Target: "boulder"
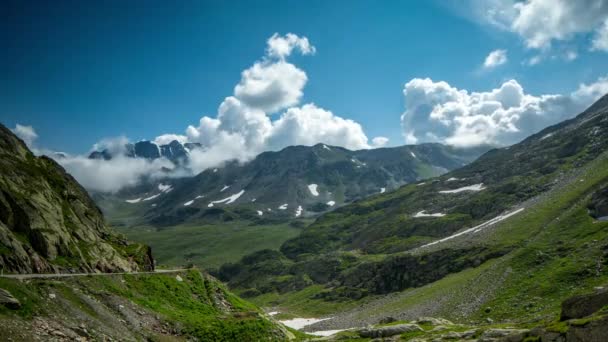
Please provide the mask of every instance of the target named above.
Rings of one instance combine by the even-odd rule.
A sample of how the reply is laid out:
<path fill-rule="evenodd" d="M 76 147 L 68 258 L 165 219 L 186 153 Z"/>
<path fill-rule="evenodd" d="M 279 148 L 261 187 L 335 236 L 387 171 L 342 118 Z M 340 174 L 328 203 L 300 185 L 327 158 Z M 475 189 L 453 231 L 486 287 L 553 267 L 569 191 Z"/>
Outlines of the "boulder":
<path fill-rule="evenodd" d="M 501 340 L 502 341 L 515 342 L 524 341 L 525 336 L 530 330 L 522 329 L 490 329 L 483 332 L 479 339 L 480 342 L 489 341 Z"/>
<path fill-rule="evenodd" d="M 590 321 L 583 325 L 570 325 L 570 326 L 566 335 L 566 341 L 571 342 L 605 342 L 608 337 L 608 317 L 602 317 L 602 318 Z"/>
<path fill-rule="evenodd" d="M 427 317 L 421 317 L 412 323 L 421 324 L 427 324 L 435 326 L 440 325 L 451 325 L 455 324 L 446 319 L 441 318 Z"/>
<path fill-rule="evenodd" d="M 565 320 L 585 317 L 594 313 L 604 306 L 608 304 L 608 290 L 602 289 L 594 293 L 576 296 L 569 298 L 562 302 L 560 320 Z"/>
<path fill-rule="evenodd" d="M 15 310 L 20 308 L 21 307 L 21 303 L 14 297 L 13 297 L 11 293 L 5 290 L 0 288 L 0 305 L 2 305 L 10 309 L 11 309 Z"/>
<path fill-rule="evenodd" d="M 424 331 L 421 327 L 416 324 L 397 324 L 397 325 L 378 327 L 374 328 L 374 327 L 362 329 L 358 331 L 358 332 L 361 337 L 370 338 L 388 337 L 408 332 L 419 331 Z"/>

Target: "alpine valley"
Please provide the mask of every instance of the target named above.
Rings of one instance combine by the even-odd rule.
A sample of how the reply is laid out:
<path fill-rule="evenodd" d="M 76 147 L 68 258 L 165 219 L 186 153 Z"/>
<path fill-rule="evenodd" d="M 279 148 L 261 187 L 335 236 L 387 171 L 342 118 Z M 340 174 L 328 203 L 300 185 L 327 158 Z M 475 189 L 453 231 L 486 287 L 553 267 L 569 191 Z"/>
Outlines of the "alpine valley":
<path fill-rule="evenodd" d="M 401 342 L 608 342 L 608 0 L 545 0 L 371 1 L 367 0 L 237 1 L 4 0 L 0 6 L 0 230 L 0 342 Z"/>

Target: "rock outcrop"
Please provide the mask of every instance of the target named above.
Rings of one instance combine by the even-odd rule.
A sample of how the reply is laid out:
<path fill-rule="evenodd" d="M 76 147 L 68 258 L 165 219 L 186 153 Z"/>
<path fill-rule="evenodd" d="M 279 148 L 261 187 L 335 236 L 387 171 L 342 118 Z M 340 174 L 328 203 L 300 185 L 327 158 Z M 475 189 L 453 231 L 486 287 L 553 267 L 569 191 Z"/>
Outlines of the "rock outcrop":
<path fill-rule="evenodd" d="M 0 124 L 0 268 L 6 273 L 48 273 L 81 271 L 88 272 L 107 272 L 141 270 L 153 270 L 153 263 L 149 247 L 136 244 L 130 244 L 106 226 L 101 212 L 83 188 L 59 165 L 47 156 L 36 157 L 21 140 L 5 127 Z"/>

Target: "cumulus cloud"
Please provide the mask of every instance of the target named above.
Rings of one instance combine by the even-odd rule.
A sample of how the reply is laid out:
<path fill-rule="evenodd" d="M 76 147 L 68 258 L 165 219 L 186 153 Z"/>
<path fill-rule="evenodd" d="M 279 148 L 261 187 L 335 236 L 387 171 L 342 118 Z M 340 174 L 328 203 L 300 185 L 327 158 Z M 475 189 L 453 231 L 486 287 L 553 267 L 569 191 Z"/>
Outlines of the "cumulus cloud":
<path fill-rule="evenodd" d="M 343 118 L 312 103 L 299 105 L 307 79 L 307 73 L 285 60 L 296 50 L 303 54 L 314 54 L 315 50 L 306 37 L 289 34 L 282 36 L 276 34 L 267 40 L 266 56 L 241 73 L 241 81 L 235 86 L 233 95 L 226 97 L 219 107 L 216 118 L 208 116 L 202 117 L 197 125 L 189 125 L 186 130 L 188 141 L 200 143 L 203 148 L 190 154 L 191 168 L 197 172 L 220 164 L 228 160 L 248 161 L 263 151 L 280 149 L 290 145 L 313 145 L 320 142 L 352 149 L 362 149 L 387 144 L 385 138 L 379 137 L 370 145 L 361 125 L 351 120 Z M 271 119 L 273 113 L 280 113 L 276 119 Z"/>
<path fill-rule="evenodd" d="M 389 139 L 385 137 L 379 136 L 372 139 L 372 146 L 376 148 L 385 146 L 388 143 Z"/>
<path fill-rule="evenodd" d="M 143 178 L 156 178 L 168 175 L 163 170 L 163 168 L 172 168 L 173 164 L 164 158 L 151 161 L 146 159 L 130 158 L 120 155 L 110 160 L 89 159 L 85 156 L 67 156 L 56 160 L 88 190 L 107 192 L 116 192 L 124 187 L 137 185 Z"/>
<path fill-rule="evenodd" d="M 534 49 L 547 50 L 556 42 L 568 42 L 578 35 L 594 35 L 590 48 L 594 50 L 601 50 L 606 51 L 607 38 L 608 0 L 526 0 L 522 1 L 510 0 L 471 0 L 473 4 L 473 10 L 482 21 L 504 30 L 512 32 L 520 36 L 528 48 Z"/>
<path fill-rule="evenodd" d="M 154 140 L 153 142 L 158 145 L 165 145 L 170 143 L 175 140 L 183 144 L 184 143 L 188 141 L 188 140 L 187 136 L 183 135 L 173 134 L 162 134 L 164 135 L 157 136 Z"/>
<path fill-rule="evenodd" d="M 215 116 L 203 116 L 198 123 L 187 127 L 184 135 L 170 133 L 157 136 L 154 142 L 160 145 L 176 140 L 183 142 L 198 142 L 202 148 L 190 150 L 187 167 L 195 174 L 205 169 L 218 166 L 230 160 L 247 161 L 264 151 L 281 149 L 290 145 L 311 145 L 323 143 L 354 149 L 363 149 L 385 145 L 389 139 L 382 137 L 375 137 L 370 144 L 362 126 L 355 121 L 343 118 L 312 103 L 300 104 L 308 78 L 305 72 L 286 60 L 294 51 L 306 55 L 314 55 L 315 49 L 306 38 L 289 33 L 283 36 L 275 34 L 268 39 L 264 56 L 241 74 L 241 78 L 234 88 L 234 92 L 221 102 Z M 109 161 L 88 159 L 84 156 L 68 157 L 58 160 L 86 187 L 92 190 L 112 192 L 127 186 L 135 185 L 143 177 L 173 176 L 184 170 L 176 169 L 169 173 L 165 170 L 173 165 L 165 159 L 151 161 L 124 157 L 124 149 L 128 139 L 120 137 L 102 140 L 94 146 L 95 150 L 108 149 L 116 157 Z"/>
<path fill-rule="evenodd" d="M 32 126 L 28 126 L 17 124 L 16 124 L 15 128 L 12 130 L 14 134 L 24 141 L 29 148 L 32 148 L 34 142 L 38 137 L 37 133 L 36 133 L 34 128 Z"/>
<path fill-rule="evenodd" d="M 404 91 L 406 109 L 401 118 L 404 136 L 407 143 L 440 142 L 458 146 L 473 146 L 483 144 L 508 145 L 517 142 L 549 125 L 562 121 L 577 114 L 608 91 L 608 77 L 604 77 L 591 84 L 581 84 L 577 90 L 567 95 L 544 95 L 536 96 L 525 93 L 523 88 L 516 80 L 510 80 L 504 83 L 498 88 L 483 92 L 472 92 L 454 87 L 443 81 L 436 82 L 430 79 L 414 79 L 405 84 Z"/>
<path fill-rule="evenodd" d="M 502 49 L 498 49 L 493 51 L 489 53 L 485 60 L 482 66 L 486 69 L 491 69 L 504 64 L 507 62 L 507 51 Z"/>
<path fill-rule="evenodd" d="M 267 54 L 271 57 L 284 58 L 290 55 L 294 49 L 298 49 L 303 55 L 310 55 L 315 54 L 316 48 L 310 44 L 307 37 L 300 37 L 292 33 L 289 33 L 284 36 L 280 36 L 277 32 L 267 40 Z"/>
<path fill-rule="evenodd" d="M 608 52 L 608 19 L 606 19 L 601 26 L 597 29 L 592 41 L 592 45 L 591 49 L 596 50 Z"/>
<path fill-rule="evenodd" d="M 265 61 L 257 62 L 250 68 L 242 72 L 241 81 L 235 86 L 234 95 L 245 104 L 250 107 L 272 113 L 298 103 L 303 94 L 303 89 L 307 81 L 307 74 L 293 65 L 282 60 L 273 62 L 267 60 Z"/>

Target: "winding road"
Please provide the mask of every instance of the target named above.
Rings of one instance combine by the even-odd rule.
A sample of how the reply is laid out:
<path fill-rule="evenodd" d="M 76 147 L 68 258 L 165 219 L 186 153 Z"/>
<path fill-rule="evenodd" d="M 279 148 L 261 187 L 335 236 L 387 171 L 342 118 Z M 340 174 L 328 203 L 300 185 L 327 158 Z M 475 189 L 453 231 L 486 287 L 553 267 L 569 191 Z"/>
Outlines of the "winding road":
<path fill-rule="evenodd" d="M 48 278 L 80 277 L 83 276 L 100 276 L 123 275 L 154 274 L 173 273 L 183 272 L 189 269 L 178 269 L 166 270 L 160 269 L 162 270 L 158 270 L 147 272 L 127 272 L 105 273 L 51 273 L 43 274 L 45 273 L 25 274 L 0 274 L 0 278 L 25 279 Z"/>

